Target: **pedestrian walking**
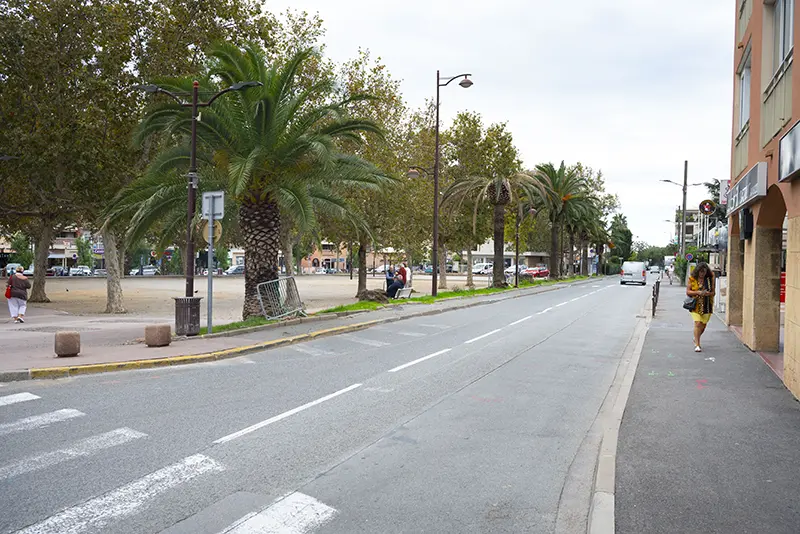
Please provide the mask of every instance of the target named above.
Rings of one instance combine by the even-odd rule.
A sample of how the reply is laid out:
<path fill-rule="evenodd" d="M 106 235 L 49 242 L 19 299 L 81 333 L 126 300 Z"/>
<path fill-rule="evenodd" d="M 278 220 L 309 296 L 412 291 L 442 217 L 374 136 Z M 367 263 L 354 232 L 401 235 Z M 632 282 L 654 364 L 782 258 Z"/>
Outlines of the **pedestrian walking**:
<path fill-rule="evenodd" d="M 15 323 L 24 323 L 24 316 L 26 311 L 27 301 L 27 290 L 31 288 L 31 284 L 28 278 L 23 274 L 24 270 L 23 266 L 18 266 L 15 273 L 10 276 L 7 283 L 7 289 L 8 303 L 10 314 Z"/>
<path fill-rule="evenodd" d="M 695 352 L 702 352 L 701 337 L 704 332 L 713 312 L 713 300 L 715 292 L 714 287 L 714 276 L 706 262 L 699 262 L 692 272 L 687 284 L 686 296 L 694 299 L 694 305 L 690 310 L 691 316 L 694 322 L 693 337 L 695 345 Z"/>

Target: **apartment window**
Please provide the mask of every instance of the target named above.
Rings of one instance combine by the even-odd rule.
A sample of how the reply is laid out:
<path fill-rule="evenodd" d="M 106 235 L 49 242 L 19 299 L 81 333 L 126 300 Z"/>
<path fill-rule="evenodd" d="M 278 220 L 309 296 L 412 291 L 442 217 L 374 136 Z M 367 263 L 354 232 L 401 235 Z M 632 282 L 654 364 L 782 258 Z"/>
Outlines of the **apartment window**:
<path fill-rule="evenodd" d="M 778 69 L 791 53 L 793 46 L 793 22 L 794 0 L 775 0 L 773 8 L 773 25 L 774 41 L 773 70 L 777 71 Z"/>
<path fill-rule="evenodd" d="M 739 120 L 738 125 L 740 131 L 745 128 L 750 119 L 750 106 L 751 84 L 751 56 L 749 50 L 739 72 Z"/>

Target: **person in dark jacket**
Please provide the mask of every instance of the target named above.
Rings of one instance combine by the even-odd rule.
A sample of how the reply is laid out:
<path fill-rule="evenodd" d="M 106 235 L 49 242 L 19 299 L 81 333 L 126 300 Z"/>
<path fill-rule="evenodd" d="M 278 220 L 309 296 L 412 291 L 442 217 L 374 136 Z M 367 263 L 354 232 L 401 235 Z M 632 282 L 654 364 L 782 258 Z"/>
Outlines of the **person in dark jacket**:
<path fill-rule="evenodd" d="M 390 299 L 395 298 L 398 291 L 404 287 L 404 284 L 400 276 L 397 273 L 394 278 L 392 283 L 387 290 L 387 295 Z"/>
<path fill-rule="evenodd" d="M 11 296 L 8 300 L 9 310 L 12 317 L 15 323 L 24 323 L 24 316 L 26 311 L 27 301 L 27 290 L 31 288 L 31 284 L 28 278 L 23 274 L 24 270 L 23 266 L 18 266 L 15 273 L 8 280 L 7 285 L 11 287 Z"/>

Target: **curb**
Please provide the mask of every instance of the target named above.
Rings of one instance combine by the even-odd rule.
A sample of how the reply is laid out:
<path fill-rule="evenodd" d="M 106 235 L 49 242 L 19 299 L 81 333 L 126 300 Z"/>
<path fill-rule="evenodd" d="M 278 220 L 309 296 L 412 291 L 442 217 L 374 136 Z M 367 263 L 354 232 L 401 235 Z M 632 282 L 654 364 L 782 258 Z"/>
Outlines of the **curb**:
<path fill-rule="evenodd" d="M 620 381 L 620 371 L 624 370 L 619 368 L 611 389 L 618 388 L 615 396 L 611 391 L 601 410 L 611 408 L 603 423 L 602 438 L 597 458 L 595 473 L 591 491 L 591 497 L 587 528 L 587 534 L 616 534 L 615 517 L 615 488 L 616 462 L 619 431 L 632 386 L 646 336 L 652 319 L 647 304 L 638 315 L 640 319 L 624 351 L 621 364 L 628 360 Z M 611 400 L 610 406 L 605 405 Z"/>
<path fill-rule="evenodd" d="M 445 313 L 553 291 L 576 285 L 580 285 L 598 281 L 593 279 L 587 279 L 561 285 L 555 284 L 535 292 L 538 287 L 514 290 L 514 294 L 502 298 L 490 299 L 447 308 L 421 311 L 398 317 L 390 317 L 325 329 L 289 337 L 207 353 L 106 363 L 64 366 L 0 372 L 0 382 L 19 381 L 33 379 L 52 379 L 116 371 L 144 369 L 221 360 L 312 340 L 317 338 L 359 331 L 376 325 Z M 249 332 L 267 328 L 340 318 L 340 314 L 330 314 L 331 317 L 314 317 L 293 319 L 288 321 L 255 327 L 201 337 L 228 337 Z M 342 316 L 355 315 L 351 312 L 342 312 Z M 456 297 L 460 299 L 468 297 Z"/>

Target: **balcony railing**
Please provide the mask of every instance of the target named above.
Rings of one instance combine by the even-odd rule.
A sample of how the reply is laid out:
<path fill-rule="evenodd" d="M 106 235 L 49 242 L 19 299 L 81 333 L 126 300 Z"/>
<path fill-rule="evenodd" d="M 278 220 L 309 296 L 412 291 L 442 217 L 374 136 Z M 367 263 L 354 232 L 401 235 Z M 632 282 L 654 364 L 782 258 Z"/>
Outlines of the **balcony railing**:
<path fill-rule="evenodd" d="M 793 64 L 791 55 L 781 66 L 775 74 L 763 94 L 763 101 L 761 121 L 761 133 L 760 140 L 762 148 L 773 139 L 790 120 L 792 111 L 792 76 Z"/>

